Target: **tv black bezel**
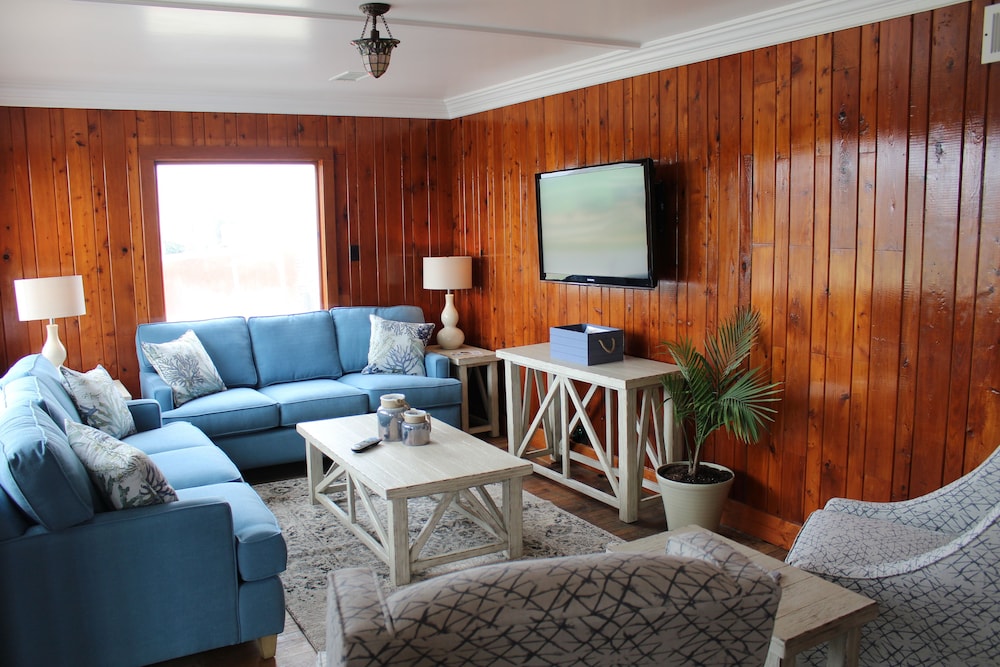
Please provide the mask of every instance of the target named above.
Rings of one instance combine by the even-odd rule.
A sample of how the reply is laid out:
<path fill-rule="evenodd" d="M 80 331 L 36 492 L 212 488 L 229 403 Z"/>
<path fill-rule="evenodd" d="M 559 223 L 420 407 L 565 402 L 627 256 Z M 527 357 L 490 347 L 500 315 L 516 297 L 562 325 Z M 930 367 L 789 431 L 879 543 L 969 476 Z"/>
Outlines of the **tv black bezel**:
<path fill-rule="evenodd" d="M 658 283 L 654 257 L 655 199 L 654 181 L 655 175 L 655 162 L 650 158 L 638 158 L 536 173 L 535 178 L 536 220 L 537 224 L 538 272 L 540 280 L 553 283 L 619 287 L 645 289 L 654 289 Z M 543 178 L 558 175 L 569 175 L 575 172 L 613 167 L 621 164 L 641 164 L 644 168 L 646 255 L 647 274 L 645 278 L 633 278 L 622 276 L 603 276 L 583 274 L 574 274 L 563 279 L 547 278 L 544 268 L 544 253 L 542 241 L 543 223 L 541 197 L 541 182 Z"/>

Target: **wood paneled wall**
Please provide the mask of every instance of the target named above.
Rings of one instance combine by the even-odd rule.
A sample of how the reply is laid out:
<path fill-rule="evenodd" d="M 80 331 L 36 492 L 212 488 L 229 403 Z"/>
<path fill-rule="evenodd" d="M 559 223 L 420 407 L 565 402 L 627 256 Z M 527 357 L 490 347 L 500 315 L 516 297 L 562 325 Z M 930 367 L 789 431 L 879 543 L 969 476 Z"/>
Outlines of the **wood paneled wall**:
<path fill-rule="evenodd" d="M 889 501 L 919 495 L 963 474 L 1000 444 L 1000 68 L 979 64 L 984 0 L 579 90 L 450 121 L 0 107 L 0 307 L 0 369 L 42 345 L 43 324 L 18 322 L 11 284 L 14 278 L 83 273 L 89 314 L 62 321 L 71 366 L 87 369 L 100 362 L 135 391 L 135 324 L 162 318 L 162 285 L 145 161 L 166 155 L 322 160 L 326 174 L 322 209 L 330 304 L 417 303 L 431 316 L 441 311 L 443 297 L 420 289 L 421 256 L 456 253 L 474 254 L 475 288 L 458 296 L 468 342 L 495 348 L 546 341 L 550 325 L 587 321 L 625 328 L 629 354 L 667 359 L 660 343 L 687 334 L 698 340 L 737 304 L 751 303 L 764 313 L 765 328 L 755 360 L 786 384 L 781 409 L 765 447 L 746 448 L 717 437 L 707 456 L 739 471 L 732 520 L 748 531 L 785 544 L 799 521 L 833 495 Z M 554 285 L 538 281 L 534 187 L 535 172 L 635 157 L 653 157 L 678 206 L 679 262 L 674 276 L 649 290 Z M 360 261 L 347 260 L 350 245 L 359 245 Z"/>
<path fill-rule="evenodd" d="M 462 300 L 463 319 L 483 345 L 501 347 L 547 341 L 549 325 L 585 322 L 624 327 L 629 354 L 668 360 L 660 343 L 689 334 L 697 341 L 738 303 L 761 309 L 765 323 L 757 358 L 786 389 L 766 446 L 747 448 L 717 437 L 706 457 L 739 470 L 733 518 L 752 531 L 786 543 L 795 524 L 834 495 L 883 501 L 923 494 L 963 474 L 1000 444 L 1000 97 L 1000 68 L 980 64 L 983 2 L 974 2 L 615 82 L 466 117 L 452 125 L 457 251 L 477 255 L 481 292 Z M 679 263 L 675 279 L 664 280 L 652 291 L 562 285 L 539 282 L 533 176 L 539 171 L 651 156 L 678 197 Z"/>
<path fill-rule="evenodd" d="M 3 227 L 0 273 L 0 369 L 43 345 L 44 323 L 20 323 L 11 284 L 17 278 L 82 273 L 88 309 L 86 316 L 64 320 L 60 327 L 70 367 L 88 369 L 101 362 L 134 392 L 138 391 L 134 337 L 137 323 L 165 319 L 152 164 L 156 161 L 185 159 L 311 161 L 321 164 L 321 219 L 328 274 L 324 291 L 329 305 L 415 303 L 431 314 L 443 309 L 443 295 L 421 289 L 419 259 L 426 255 L 450 254 L 452 235 L 450 172 L 436 156 L 449 153 L 447 124 L 439 121 L 331 117 L 20 108 L 0 108 L 0 223 Z M 359 261 L 348 259 L 351 245 L 358 246 Z"/>

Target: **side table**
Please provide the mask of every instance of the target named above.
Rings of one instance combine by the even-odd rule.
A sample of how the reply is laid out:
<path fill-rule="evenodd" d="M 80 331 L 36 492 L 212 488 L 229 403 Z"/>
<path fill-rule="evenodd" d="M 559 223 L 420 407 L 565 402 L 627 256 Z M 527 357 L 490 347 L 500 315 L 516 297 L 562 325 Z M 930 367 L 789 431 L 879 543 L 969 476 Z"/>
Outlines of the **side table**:
<path fill-rule="evenodd" d="M 794 667 L 798 653 L 828 641 L 826 665 L 833 667 L 857 667 L 859 663 L 860 634 L 863 625 L 878 616 L 877 602 L 717 534 L 717 539 L 727 543 L 763 569 L 780 573 L 782 593 L 777 612 L 770 648 L 765 667 Z M 624 553 L 663 552 L 669 535 L 701 529 L 694 525 L 636 540 L 609 546 L 607 551 Z"/>
<path fill-rule="evenodd" d="M 471 434 L 488 432 L 492 438 L 500 435 L 499 422 L 499 409 L 498 376 L 499 360 L 493 351 L 473 346 L 465 345 L 453 350 L 446 350 L 434 344 L 426 348 L 428 352 L 440 354 L 449 359 L 453 372 L 461 382 L 462 390 L 462 430 Z M 470 369 L 479 369 L 472 374 L 477 390 L 487 414 L 480 416 L 476 424 L 472 425 L 472 419 L 475 415 L 470 416 L 469 399 Z"/>

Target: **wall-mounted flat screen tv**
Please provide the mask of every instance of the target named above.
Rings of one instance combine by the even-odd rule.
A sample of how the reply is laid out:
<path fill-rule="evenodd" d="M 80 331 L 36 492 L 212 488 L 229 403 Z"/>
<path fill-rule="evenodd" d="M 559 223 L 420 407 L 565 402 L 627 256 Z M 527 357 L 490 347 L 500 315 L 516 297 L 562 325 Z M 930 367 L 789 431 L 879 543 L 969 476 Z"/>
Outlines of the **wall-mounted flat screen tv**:
<path fill-rule="evenodd" d="M 584 284 L 650 288 L 656 285 L 652 251 L 653 217 L 653 163 L 650 158 L 536 174 L 540 276 L 542 280 Z"/>

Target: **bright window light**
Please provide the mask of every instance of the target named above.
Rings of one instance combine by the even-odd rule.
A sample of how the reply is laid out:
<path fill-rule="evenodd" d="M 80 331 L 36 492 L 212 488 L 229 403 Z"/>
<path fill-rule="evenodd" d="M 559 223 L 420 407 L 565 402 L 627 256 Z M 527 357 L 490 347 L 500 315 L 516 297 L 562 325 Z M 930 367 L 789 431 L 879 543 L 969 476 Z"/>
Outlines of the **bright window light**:
<path fill-rule="evenodd" d="M 317 174 L 315 164 L 173 163 L 156 165 L 166 318 L 170 320 L 204 319 L 228 315 L 248 316 L 302 312 L 321 309 Z"/>

